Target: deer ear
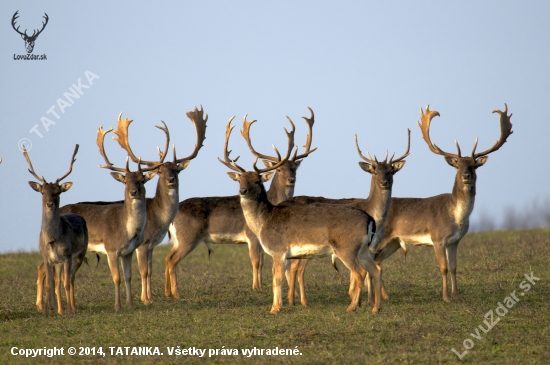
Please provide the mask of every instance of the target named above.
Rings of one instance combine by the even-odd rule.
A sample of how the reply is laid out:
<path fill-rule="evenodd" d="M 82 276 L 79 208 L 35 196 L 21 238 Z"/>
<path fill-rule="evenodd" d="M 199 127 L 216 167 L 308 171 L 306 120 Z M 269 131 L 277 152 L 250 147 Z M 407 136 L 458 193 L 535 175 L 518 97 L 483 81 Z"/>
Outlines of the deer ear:
<path fill-rule="evenodd" d="M 155 170 L 150 171 L 145 174 L 144 177 L 144 183 L 148 182 L 150 180 L 157 174 L 158 170 L 159 169 L 155 169 Z"/>
<path fill-rule="evenodd" d="M 295 162 L 296 168 L 298 168 L 303 160 L 298 160 L 296 161 Z"/>
<path fill-rule="evenodd" d="M 263 159 L 261 160 L 264 165 L 269 168 L 273 166 L 275 163 L 272 162 L 266 159 Z"/>
<path fill-rule="evenodd" d="M 68 182 L 61 184 L 60 188 L 62 193 L 68 191 L 71 187 L 73 184 L 73 182 Z"/>
<path fill-rule="evenodd" d="M 38 183 L 33 181 L 30 181 L 28 182 L 32 189 L 40 193 L 42 193 L 42 185 Z"/>
<path fill-rule="evenodd" d="M 477 168 L 483 165 L 487 162 L 488 158 L 488 156 L 482 156 L 475 160 L 475 168 Z"/>
<path fill-rule="evenodd" d="M 185 160 L 187 161 L 184 161 L 178 164 L 178 173 L 186 168 L 187 168 L 187 167 L 191 161 L 189 160 Z"/>
<path fill-rule="evenodd" d="M 265 173 L 262 175 L 261 176 L 262 182 L 264 182 L 264 183 L 270 180 L 274 174 L 276 172 L 272 171 L 268 171 L 270 172 Z"/>
<path fill-rule="evenodd" d="M 449 157 L 445 156 L 447 157 L 444 157 L 446 162 L 451 166 L 457 168 L 458 168 L 458 160 L 455 158 Z"/>
<path fill-rule="evenodd" d="M 407 161 L 404 160 L 400 161 L 392 163 L 392 174 L 394 174 L 402 169 L 406 162 Z"/>
<path fill-rule="evenodd" d="M 239 173 L 233 172 L 227 172 L 228 176 L 233 180 L 238 182 L 240 178 L 241 175 Z"/>
<path fill-rule="evenodd" d="M 364 162 L 359 162 L 360 167 L 366 172 L 370 173 L 371 174 L 375 174 L 375 167 L 372 165 L 368 163 Z"/>
<path fill-rule="evenodd" d="M 115 172 L 110 172 L 111 176 L 116 180 L 124 184 L 125 184 L 125 175 Z"/>

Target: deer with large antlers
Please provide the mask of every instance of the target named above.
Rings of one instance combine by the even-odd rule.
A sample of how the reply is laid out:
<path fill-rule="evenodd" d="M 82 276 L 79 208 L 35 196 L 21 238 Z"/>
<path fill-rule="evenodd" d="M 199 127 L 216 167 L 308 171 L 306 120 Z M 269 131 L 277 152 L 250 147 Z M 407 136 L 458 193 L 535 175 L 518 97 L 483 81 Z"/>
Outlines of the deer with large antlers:
<path fill-rule="evenodd" d="M 131 269 L 132 255 L 135 249 L 143 242 L 144 232 L 147 216 L 145 183 L 155 176 L 159 167 L 160 163 L 144 168 L 138 162 L 138 171 L 130 172 L 129 163 L 129 158 L 127 158 L 125 168 L 116 167 L 109 161 L 104 148 L 104 139 L 106 134 L 113 131 L 113 127 L 105 131 L 100 126 L 96 141 L 100 153 L 107 164 L 99 167 L 112 170 L 111 175 L 115 180 L 125 184 L 124 201 L 110 202 L 85 202 L 67 205 L 61 208 L 60 213 L 75 213 L 83 216 L 87 223 L 89 235 L 88 251 L 107 255 L 108 263 L 115 286 L 115 310 L 119 311 L 121 307 L 120 302 L 120 276 L 118 259 L 121 258 L 122 265 L 126 288 L 126 304 L 129 309 L 134 308 L 131 293 Z M 118 118 L 119 125 L 131 122 L 127 120 L 121 120 L 121 112 Z M 39 278 L 42 273 L 39 267 Z"/>
<path fill-rule="evenodd" d="M 321 197 L 300 196 L 292 198 L 282 204 L 287 205 L 328 204 L 344 204 L 362 210 L 375 220 L 376 226 L 376 231 L 371 240 L 370 245 L 362 248 L 359 256 L 367 255 L 374 256 L 369 251 L 368 247 L 375 247 L 381 240 L 384 236 L 385 228 L 385 223 L 390 210 L 392 188 L 393 186 L 393 175 L 400 171 L 405 164 L 404 158 L 409 155 L 410 147 L 410 130 L 408 130 L 408 143 L 406 151 L 401 157 L 394 159 L 395 154 L 392 155 L 388 162 L 388 153 L 383 161 L 378 161 L 375 154 L 373 159 L 367 151 L 367 158 L 361 152 L 357 139 L 357 134 L 355 137 L 355 142 L 358 153 L 360 157 L 365 162 L 358 162 L 361 169 L 372 175 L 369 196 L 365 199 L 358 198 L 352 199 L 332 199 Z M 285 273 L 289 285 L 288 294 L 288 301 L 290 306 L 294 304 L 296 278 L 298 279 L 300 294 L 300 300 L 302 305 L 307 306 L 307 301 L 305 291 L 304 275 L 306 266 L 308 262 L 307 258 L 299 260 L 289 260 Z M 372 297 L 369 297 L 369 303 L 373 303 Z M 366 284 L 370 286 L 370 279 Z"/>
<path fill-rule="evenodd" d="M 421 109 L 421 120 L 418 124 L 422 132 L 423 138 L 432 152 L 445 158 L 446 162 L 457 170 L 452 193 L 443 194 L 426 198 L 392 198 L 391 208 L 386 224 L 385 235 L 376 249 L 375 262 L 379 264 L 401 247 L 406 248 L 406 244 L 433 246 L 440 269 L 443 287 L 442 296 L 444 301 L 450 301 L 447 284 L 447 274 L 450 270 L 451 284 L 451 299 L 459 300 L 459 296 L 456 277 L 457 257 L 457 249 L 460 241 L 469 230 L 469 217 L 473 210 L 476 192 L 476 169 L 486 163 L 489 154 L 498 150 L 513 132 L 507 105 L 504 103 L 504 111 L 494 110 L 493 113 L 499 113 L 501 133 L 500 137 L 494 145 L 485 151 L 476 153 L 477 137 L 470 156 L 462 156 L 458 142 L 456 142 L 457 154 L 446 152 L 430 141 L 429 130 L 433 117 L 441 115 L 436 111 L 429 110 L 429 104 L 425 112 Z M 387 299 L 387 294 L 383 286 L 382 294 Z"/>
<path fill-rule="evenodd" d="M 239 183 L 239 196 L 246 223 L 258 238 L 263 250 L 273 257 L 273 302 L 270 313 L 278 313 L 282 306 L 281 289 L 285 260 L 289 258 L 310 258 L 334 255 L 340 259 L 351 272 L 349 293 L 351 302 L 347 309 L 348 312 L 356 309 L 359 304 L 362 283 L 367 272 L 375 278 L 375 292 L 379 294 L 381 285 L 380 276 L 372 258 L 367 255 L 361 263 L 358 256 L 361 248 L 369 244 L 373 231 L 374 222 L 365 212 L 351 207 L 327 204 L 304 206 L 275 206 L 269 202 L 263 183 L 269 179 L 275 169 L 284 164 L 290 156 L 294 142 L 294 124 L 291 132 L 287 132 L 288 144 L 286 155 L 273 165 L 262 169 L 256 168 L 257 159 L 264 156 L 253 150 L 248 132 L 251 122 L 247 121 L 245 116 L 243 129 L 241 133 L 247 141 L 252 154 L 256 157 L 253 165 L 254 171 L 248 172 L 236 163 L 237 159 L 229 159 L 228 142 L 232 129 L 231 122 L 233 118 L 229 120 L 226 130 L 226 139 L 224 147 L 224 160 L 218 160 L 235 172 L 227 172 L 231 178 Z M 378 312 L 380 305 L 380 300 L 377 294 L 373 312 Z M 277 156 L 281 156 L 276 149 Z"/>
<path fill-rule="evenodd" d="M 256 236 L 247 225 L 241 207 L 238 196 L 221 197 L 192 198 L 182 201 L 179 205 L 178 212 L 170 229 L 170 234 L 174 242 L 174 246 L 170 253 L 166 256 L 165 291 L 166 296 L 180 297 L 177 284 L 176 265 L 201 243 L 205 243 L 211 251 L 211 244 L 222 244 L 227 243 L 248 244 L 250 257 L 253 269 L 253 290 L 261 290 L 261 276 L 263 261 L 263 251 Z M 314 112 L 309 108 L 311 114 L 309 118 L 303 117 L 308 126 L 308 133 L 304 147 L 305 151 L 301 154 L 296 153 L 284 163 L 276 168 L 276 173 L 268 176 L 273 176 L 272 182 L 267 195 L 268 200 L 275 205 L 293 196 L 296 179 L 296 172 L 302 161 L 317 148 L 311 148 L 312 138 L 312 130 L 314 123 Z M 276 166 L 280 158 L 275 156 L 261 155 L 262 161 L 266 167 Z"/>
<path fill-rule="evenodd" d="M 68 314 L 74 314 L 76 310 L 74 295 L 74 285 L 75 275 L 85 258 L 88 245 L 88 232 L 86 222 L 82 216 L 75 214 L 63 214 L 60 210 L 60 194 L 69 190 L 73 183 L 71 182 L 59 183 L 71 173 L 79 145 L 77 144 L 74 150 L 68 172 L 53 183 L 48 183 L 44 177 L 38 176 L 35 172 L 26 149 L 24 147 L 24 156 L 29 166 L 29 171 L 40 183 L 33 181 L 29 181 L 30 188 L 42 194 L 42 223 L 39 241 L 39 247 L 43 260 L 44 274 L 40 284 L 45 281 L 45 301 L 42 301 L 42 290 L 39 291 L 40 297 L 39 309 L 46 315 L 51 304 L 54 280 L 54 266 L 56 275 L 55 288 L 57 299 L 58 313 L 63 315 L 63 310 L 60 287 L 62 271 L 67 303 L 67 310 Z"/>
<path fill-rule="evenodd" d="M 160 156 L 160 161 L 147 161 L 138 159 L 131 150 L 128 138 L 128 127 L 132 120 L 126 120 L 119 124 L 118 129 L 115 133 L 118 137 L 117 141 L 135 163 L 151 166 L 161 163 L 158 172 L 159 178 L 154 198 L 147 198 L 147 218 L 144 230 L 144 239 L 137 249 L 137 257 L 141 278 L 142 288 L 141 299 L 144 304 L 150 304 L 152 300 L 151 287 L 152 265 L 152 256 L 154 247 L 161 243 L 177 213 L 179 204 L 179 180 L 178 175 L 197 155 L 204 142 L 208 115 L 204 119 L 202 105 L 200 111 L 195 107 L 194 111 L 185 113 L 193 123 L 196 130 L 196 142 L 194 150 L 189 156 L 177 159 L 175 145 L 173 149 L 173 161 L 164 162 L 168 149 L 170 138 L 169 132 L 165 123 L 163 127 L 155 126 L 166 133 L 166 146 L 163 153 L 159 152 Z"/>

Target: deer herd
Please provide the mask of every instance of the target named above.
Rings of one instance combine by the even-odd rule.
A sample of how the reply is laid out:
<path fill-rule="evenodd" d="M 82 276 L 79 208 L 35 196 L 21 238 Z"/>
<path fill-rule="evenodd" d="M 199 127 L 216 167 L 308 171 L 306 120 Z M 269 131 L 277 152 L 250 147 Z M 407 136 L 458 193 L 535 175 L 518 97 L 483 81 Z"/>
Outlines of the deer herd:
<path fill-rule="evenodd" d="M 35 172 L 27 149 L 23 153 L 31 173 L 38 182 L 29 181 L 31 188 L 42 194 L 42 222 L 38 246 L 44 262 L 38 266 L 36 303 L 38 310 L 46 314 L 55 307 L 54 286 L 58 313 L 62 315 L 61 281 L 65 289 L 68 314 L 75 314 L 74 284 L 76 271 L 86 259 L 86 252 L 106 255 L 115 288 L 115 311 L 121 310 L 119 257 L 122 265 L 126 291 L 126 306 L 133 309 L 131 288 L 132 256 L 136 250 L 141 282 L 141 301 L 147 305 L 152 303 L 151 285 L 153 249 L 169 234 L 174 246 L 165 259 L 165 296 L 179 298 L 176 265 L 202 242 L 211 252 L 212 244 L 247 243 L 253 270 L 252 289 L 262 290 L 263 252 L 272 256 L 273 298 L 271 313 L 278 313 L 282 306 L 282 283 L 285 276 L 288 283 L 288 303 L 293 306 L 296 293 L 295 282 L 298 278 L 300 303 L 307 306 L 304 275 L 308 259 L 331 256 L 335 269 L 337 257 L 350 271 L 349 304 L 347 311 L 354 311 L 361 303 L 362 285 L 366 284 L 369 302 L 374 313 L 379 312 L 382 298 L 387 299 L 388 295 L 382 280 L 381 263 L 400 248 L 406 252 L 406 244 L 433 246 L 442 277 L 442 296 L 444 301 L 459 300 L 456 273 L 457 247 L 468 230 L 476 192 L 476 169 L 486 163 L 489 154 L 499 149 L 512 133 L 511 115 L 504 103 L 504 111 L 494 110 L 500 117 L 500 137 L 494 145 L 482 152 L 476 153 L 477 138 L 470 156 L 463 156 L 457 142 L 457 154 L 443 151 L 431 141 L 429 131 L 432 119 L 440 114 L 427 106 L 421 113 L 419 125 L 424 140 L 431 152 L 443 156 L 446 162 L 457 170 L 452 192 L 426 198 L 392 198 L 393 176 L 403 168 L 410 150 L 410 129 L 405 153 L 398 158 L 386 156 L 383 161 L 361 152 L 356 134 L 355 142 L 362 170 L 372 175 L 367 198 L 335 199 L 307 196 L 294 196 L 297 170 L 303 160 L 317 149 L 311 148 L 315 113 L 310 109 L 310 117 L 303 117 L 309 128 L 303 153 L 299 153 L 294 141 L 295 125 L 289 117 L 290 132 L 285 129 L 288 145 L 282 155 L 274 146 L 274 155 L 259 154 L 252 144 L 249 130 L 256 120 L 249 121 L 245 114 L 241 134 L 255 159 L 251 171 L 237 165 L 238 157 L 232 158 L 228 149 L 234 118 L 230 118 L 226 127 L 223 157 L 218 160 L 229 169 L 228 176 L 239 184 L 238 196 L 191 198 L 179 202 L 179 175 L 197 155 L 203 145 L 208 117 L 201 108 L 187 113 L 196 130 L 196 143 L 190 156 L 178 158 L 174 145 L 172 161 L 164 162 L 169 152 L 170 134 L 167 125 L 155 126 L 165 133 L 166 143 L 157 161 L 146 161 L 137 157 L 130 146 L 129 127 L 133 120 L 119 116 L 116 130 L 99 127 L 96 142 L 106 164 L 99 167 L 110 170 L 112 177 L 125 185 L 123 200 L 111 202 L 95 201 L 60 206 L 60 194 L 69 190 L 73 182 L 61 183 L 72 171 L 79 145 L 75 146 L 68 172 L 51 184 Z M 110 132 L 127 155 L 125 167 L 117 167 L 109 161 L 104 146 L 105 136 Z M 155 176 L 159 176 L 154 197 L 146 198 L 145 184 Z M 447 274 L 450 270 L 451 296 L 447 289 Z M 130 160 L 138 166 L 136 171 L 130 171 Z M 268 180 L 272 181 L 268 191 L 264 185 Z M 257 167 L 258 160 L 262 161 L 264 168 Z"/>

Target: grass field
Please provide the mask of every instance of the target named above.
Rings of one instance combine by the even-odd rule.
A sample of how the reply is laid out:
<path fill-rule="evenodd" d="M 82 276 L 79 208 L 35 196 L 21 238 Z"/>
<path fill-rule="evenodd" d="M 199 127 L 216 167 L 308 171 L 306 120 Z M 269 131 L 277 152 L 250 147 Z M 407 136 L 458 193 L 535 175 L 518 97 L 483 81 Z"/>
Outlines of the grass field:
<path fill-rule="evenodd" d="M 97 268 L 95 257 L 89 254 L 90 267 L 84 265 L 77 274 L 75 294 L 78 313 L 73 317 L 54 314 L 45 317 L 35 309 L 36 267 L 41 259 L 38 253 L 13 253 L 0 255 L 0 363 L 200 363 L 206 361 L 220 363 L 449 363 L 550 364 L 550 345 L 550 230 L 504 231 L 468 234 L 460 245 L 458 257 L 458 277 L 461 302 L 442 302 L 440 276 L 433 249 L 410 247 L 407 257 L 400 251 L 384 263 L 384 276 L 390 297 L 379 314 L 372 314 L 367 304 L 350 314 L 344 312 L 350 300 L 347 295 L 348 272 L 340 262 L 341 274 L 332 269 L 328 259 L 312 261 L 306 273 L 309 307 L 285 306 L 279 315 L 269 315 L 272 297 L 271 286 L 271 259 L 266 255 L 262 292 L 251 291 L 252 275 L 246 245 L 216 245 L 212 258 L 208 260 L 206 247 L 201 246 L 177 266 L 181 299 L 164 299 L 164 258 L 170 249 L 168 245 L 159 246 L 154 253 L 153 304 L 147 307 L 139 302 L 140 282 L 135 259 L 133 266 L 133 295 L 136 309 L 114 313 L 114 289 L 104 255 Z M 239 355 L 215 355 L 209 358 L 207 349 L 204 357 L 168 355 L 167 347 L 238 350 Z M 12 348 L 27 349 L 51 348 L 55 346 L 65 348 L 65 356 L 28 358 L 11 355 Z M 109 347 L 158 347 L 163 356 L 141 356 L 111 355 Z M 298 349 L 301 356 L 241 356 L 241 349 Z M 66 353 L 69 346 L 102 348 L 105 356 L 71 356 Z M 515 289 L 518 300 L 503 317 L 498 317 L 496 309 Z M 531 271 L 540 280 L 526 293 L 519 285 Z M 493 309 L 496 325 L 486 333 L 475 328 L 486 328 L 484 316 Z M 464 355 L 463 343 L 471 349 Z M 461 361 L 451 348 L 463 356 Z"/>

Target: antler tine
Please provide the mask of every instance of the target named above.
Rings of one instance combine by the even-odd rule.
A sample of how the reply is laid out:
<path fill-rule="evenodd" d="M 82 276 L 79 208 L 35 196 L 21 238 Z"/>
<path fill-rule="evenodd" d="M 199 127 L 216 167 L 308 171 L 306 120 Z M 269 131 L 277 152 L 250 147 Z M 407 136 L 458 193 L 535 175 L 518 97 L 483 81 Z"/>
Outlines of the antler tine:
<path fill-rule="evenodd" d="M 243 136 L 247 143 L 249 148 L 253 155 L 263 159 L 266 159 L 272 162 L 276 162 L 280 161 L 280 155 L 279 158 L 272 156 L 264 155 L 254 150 L 253 146 L 252 145 L 249 132 L 251 125 L 257 121 L 258 120 L 247 121 L 246 119 L 248 114 L 246 114 L 243 119 L 243 128 L 240 132 L 242 136 Z"/>
<path fill-rule="evenodd" d="M 474 157 L 476 148 L 477 148 L 478 141 L 478 137 L 476 135 L 476 139 L 472 150 L 472 155 L 471 153 L 472 158 Z"/>
<path fill-rule="evenodd" d="M 255 171 L 259 174 L 267 172 L 276 169 L 282 165 L 287 162 L 294 147 L 294 139 L 295 127 L 291 120 L 287 117 L 290 122 L 292 126 L 291 132 L 288 132 L 286 128 L 284 128 L 288 141 L 287 152 L 285 157 L 281 160 L 279 152 L 275 146 L 273 145 L 274 150 L 279 157 L 278 162 L 274 165 L 262 169 L 258 169 L 256 165 L 258 159 L 257 155 L 253 166 Z"/>
<path fill-rule="evenodd" d="M 236 160 L 237 161 L 239 157 L 233 160 L 229 159 L 229 155 L 232 151 L 228 151 L 228 144 L 231 133 L 234 127 L 235 126 L 231 126 L 231 123 L 235 117 L 236 116 L 232 116 L 229 120 L 226 126 L 226 133 L 224 147 L 224 160 L 221 160 L 218 156 L 218 160 L 227 167 L 231 169 L 232 170 L 242 173 L 242 172 L 246 172 L 246 170 L 236 164 Z"/>
<path fill-rule="evenodd" d="M 29 156 L 25 146 L 23 146 L 23 153 L 26 160 L 30 167 L 28 170 L 37 180 L 43 183 L 46 183 L 46 181 L 44 177 L 39 177 L 35 172 Z"/>
<path fill-rule="evenodd" d="M 408 130 L 408 142 L 407 149 L 403 155 L 395 160 L 393 160 L 393 154 L 391 159 L 390 157 L 389 165 L 390 164 L 393 162 L 398 162 L 402 160 L 407 157 L 410 153 L 410 134 L 411 132 L 409 128 Z"/>
<path fill-rule="evenodd" d="M 463 157 L 461 155 L 461 150 L 457 140 L 455 140 L 455 144 L 457 148 L 458 154 L 458 158 L 459 158 Z"/>
<path fill-rule="evenodd" d="M 42 17 L 45 18 L 45 22 L 41 22 L 43 23 L 43 26 L 41 30 L 36 33 L 37 30 L 34 31 L 33 36 L 34 38 L 34 36 L 38 36 L 45 28 L 48 22 L 49 18 L 47 14 L 47 13 L 44 14 L 46 15 Z M 36 35 L 34 34 L 35 32 L 36 34 Z"/>
<path fill-rule="evenodd" d="M 178 164 L 184 161 L 192 160 L 197 156 L 199 151 L 203 145 L 205 139 L 206 127 L 207 127 L 206 123 L 208 119 L 208 113 L 203 120 L 203 109 L 201 104 L 199 111 L 195 106 L 194 111 L 185 113 L 190 118 L 194 125 L 196 130 L 196 142 L 194 151 L 188 156 L 184 158 L 177 159 Z"/>
<path fill-rule="evenodd" d="M 72 171 L 73 165 L 76 160 L 75 156 L 76 156 L 77 153 L 80 145 L 76 144 L 75 147 L 71 160 L 70 166 L 68 172 L 64 175 L 56 180 L 56 183 L 58 183 L 67 177 Z"/>
<path fill-rule="evenodd" d="M 133 152 L 129 144 L 128 131 L 129 126 L 133 121 L 133 120 L 126 118 L 123 121 L 121 118 L 123 112 L 121 112 L 118 117 L 117 124 L 117 130 L 112 130 L 116 136 L 112 138 L 119 143 L 118 144 L 125 150 L 130 158 L 131 158 L 133 162 L 137 163 L 138 159 Z"/>
<path fill-rule="evenodd" d="M 292 161 L 296 161 L 298 159 L 302 159 L 306 157 L 311 153 L 315 151 L 318 148 L 311 149 L 312 137 L 312 130 L 314 123 L 314 114 L 313 110 L 309 107 L 308 108 L 311 114 L 310 118 L 304 117 L 302 117 L 306 122 L 308 125 L 308 134 L 306 138 L 306 142 L 304 146 L 303 146 L 306 150 L 304 153 L 297 156 L 295 155 L 292 159 Z"/>
<path fill-rule="evenodd" d="M 159 163 L 163 163 L 167 155 L 169 149 L 170 137 L 169 131 L 167 126 L 165 122 L 161 120 L 161 124 L 162 123 L 164 127 L 156 125 L 154 126 L 157 128 L 161 130 L 165 133 L 166 137 L 166 141 L 164 151 L 165 152 L 159 153 L 159 161 L 156 162 L 142 161 L 143 164 L 150 165 Z"/>
<path fill-rule="evenodd" d="M 471 156 L 475 159 L 493 152 L 498 150 L 507 140 L 508 137 L 513 133 L 512 129 L 512 125 L 510 121 L 512 114 L 508 115 L 508 110 L 506 102 L 504 105 L 504 110 L 502 111 L 496 109 L 491 112 L 500 114 L 500 121 L 501 133 L 500 137 L 492 147 L 487 150 L 480 153 L 474 154 Z"/>
<path fill-rule="evenodd" d="M 365 161 L 370 164 L 374 164 L 378 162 L 375 162 L 367 151 L 367 154 L 368 158 L 363 155 L 359 147 L 358 142 L 357 134 L 355 134 L 355 142 L 358 153 L 360 157 L 361 158 Z"/>
<path fill-rule="evenodd" d="M 113 131 L 113 130 L 112 126 L 109 130 L 105 131 L 104 132 L 101 125 L 98 130 L 98 136 L 97 134 L 96 144 L 98 145 L 100 154 L 101 154 L 104 159 L 106 163 L 106 165 L 105 166 L 99 165 L 100 168 L 106 168 L 111 170 L 120 172 L 125 173 L 129 172 L 128 163 L 127 161 L 127 168 L 125 169 L 116 167 L 109 161 L 104 149 L 104 139 L 106 134 Z"/>
<path fill-rule="evenodd" d="M 417 122 L 417 123 L 421 130 L 423 138 L 427 144 L 429 148 L 433 153 L 444 156 L 454 158 L 458 158 L 457 155 L 442 151 L 439 147 L 432 143 L 430 139 L 429 132 L 431 121 L 435 116 L 440 116 L 439 112 L 435 111 L 429 111 L 429 103 L 426 107 L 426 111 L 425 114 L 421 107 L 420 109 L 421 115 L 421 122 Z"/>

